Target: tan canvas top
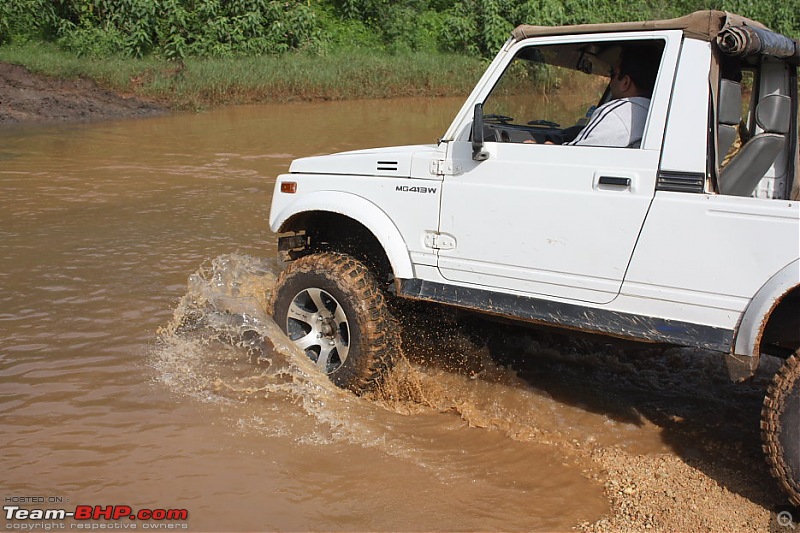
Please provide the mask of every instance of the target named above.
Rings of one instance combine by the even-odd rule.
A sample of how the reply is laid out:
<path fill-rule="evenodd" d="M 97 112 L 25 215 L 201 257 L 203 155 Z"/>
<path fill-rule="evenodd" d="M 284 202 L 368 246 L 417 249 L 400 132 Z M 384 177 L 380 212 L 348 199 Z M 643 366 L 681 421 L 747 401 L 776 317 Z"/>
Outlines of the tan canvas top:
<path fill-rule="evenodd" d="M 613 32 L 676 29 L 683 30 L 686 36 L 711 42 L 724 29 L 731 26 L 751 26 L 756 28 L 767 29 L 763 24 L 729 12 L 708 10 L 695 12 L 679 18 L 664 20 L 636 22 L 589 24 L 566 26 L 548 26 L 520 25 L 512 33 L 513 37 L 518 41 L 531 37 L 539 36 Z"/>

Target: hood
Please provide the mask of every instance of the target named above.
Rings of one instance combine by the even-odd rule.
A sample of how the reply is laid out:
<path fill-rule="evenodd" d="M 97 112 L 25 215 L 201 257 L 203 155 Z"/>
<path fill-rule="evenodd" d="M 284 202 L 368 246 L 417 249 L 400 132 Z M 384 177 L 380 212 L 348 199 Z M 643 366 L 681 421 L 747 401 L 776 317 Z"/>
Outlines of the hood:
<path fill-rule="evenodd" d="M 330 155 L 318 156 L 297 159 L 293 161 L 289 169 L 289 173 L 357 175 L 374 176 L 431 178 L 430 169 L 430 162 L 437 151 L 436 145 L 416 145 L 408 146 L 381 148 L 344 152 Z"/>

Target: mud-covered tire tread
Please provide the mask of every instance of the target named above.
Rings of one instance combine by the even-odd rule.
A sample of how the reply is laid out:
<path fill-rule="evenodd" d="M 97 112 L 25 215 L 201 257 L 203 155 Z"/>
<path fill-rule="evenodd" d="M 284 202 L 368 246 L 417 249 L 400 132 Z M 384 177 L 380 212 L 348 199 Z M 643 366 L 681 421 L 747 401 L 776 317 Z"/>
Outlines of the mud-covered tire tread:
<path fill-rule="evenodd" d="M 400 345 L 399 323 L 392 314 L 385 297 L 369 269 L 362 263 L 348 255 L 332 252 L 322 252 L 301 257 L 289 264 L 278 277 L 268 310 L 274 316 L 281 299 L 294 297 L 293 281 L 306 274 L 325 280 L 338 287 L 348 304 L 360 310 L 354 320 L 359 330 L 360 341 L 356 352 L 351 352 L 342 368 L 329 375 L 333 382 L 358 394 L 373 389 L 391 366 Z M 280 317 L 277 322 L 281 328 L 285 327 Z M 285 293 L 287 286 L 292 294 Z"/>
<path fill-rule="evenodd" d="M 786 360 L 774 377 L 769 387 L 765 397 L 761 415 L 761 424 L 763 448 L 772 475 L 777 479 L 793 505 L 800 506 L 800 483 L 786 459 L 786 453 L 780 439 L 782 430 L 781 416 L 786 408 L 786 402 L 793 390 L 800 386 L 800 350 Z"/>

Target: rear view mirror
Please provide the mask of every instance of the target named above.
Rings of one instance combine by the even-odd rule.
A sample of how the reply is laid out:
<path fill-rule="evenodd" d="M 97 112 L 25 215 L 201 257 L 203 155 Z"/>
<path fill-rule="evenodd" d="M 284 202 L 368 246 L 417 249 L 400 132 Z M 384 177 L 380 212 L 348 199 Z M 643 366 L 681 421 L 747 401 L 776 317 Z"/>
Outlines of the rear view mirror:
<path fill-rule="evenodd" d="M 472 158 L 476 161 L 483 161 L 489 158 L 489 154 L 484 149 L 484 124 L 482 103 L 477 103 L 474 108 L 474 112 L 471 135 L 472 143 Z"/>

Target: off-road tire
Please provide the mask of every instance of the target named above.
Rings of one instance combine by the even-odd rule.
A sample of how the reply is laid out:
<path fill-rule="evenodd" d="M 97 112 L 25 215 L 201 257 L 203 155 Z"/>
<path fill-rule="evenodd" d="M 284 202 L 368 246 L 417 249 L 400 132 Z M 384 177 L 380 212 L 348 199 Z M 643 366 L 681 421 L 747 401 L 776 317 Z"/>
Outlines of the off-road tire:
<path fill-rule="evenodd" d="M 328 306 L 336 309 L 340 306 L 346 317 L 348 333 L 347 345 L 348 353 L 339 366 L 328 371 L 320 368 L 338 386 L 349 389 L 358 394 L 372 389 L 390 367 L 400 346 L 399 324 L 390 311 L 385 297 L 368 268 L 362 263 L 347 255 L 329 252 L 306 255 L 289 264 L 278 277 L 269 308 L 278 326 L 289 335 L 289 310 L 296 298 L 308 297 L 310 291 L 330 297 L 335 301 Z M 302 327 L 305 321 L 300 319 L 299 323 Z M 311 303 L 311 308 L 320 306 Z"/>
<path fill-rule="evenodd" d="M 761 425 L 764 451 L 772 473 L 777 479 L 793 505 L 800 506 L 800 350 L 795 355 L 788 358 L 774 377 L 764 400 L 761 417 Z"/>

